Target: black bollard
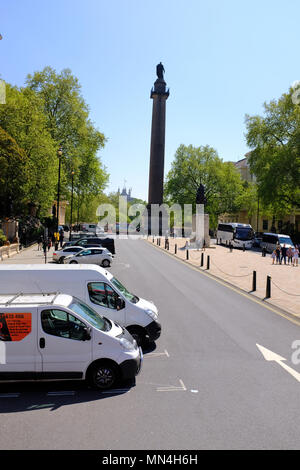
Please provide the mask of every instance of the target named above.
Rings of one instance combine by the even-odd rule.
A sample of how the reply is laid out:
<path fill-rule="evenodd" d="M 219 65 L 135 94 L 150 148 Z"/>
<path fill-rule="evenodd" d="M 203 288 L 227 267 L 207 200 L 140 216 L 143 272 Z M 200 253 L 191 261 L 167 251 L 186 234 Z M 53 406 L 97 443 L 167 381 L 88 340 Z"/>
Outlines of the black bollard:
<path fill-rule="evenodd" d="M 175 256 L 177 253 L 177 244 L 175 244 Z"/>
<path fill-rule="evenodd" d="M 186 260 L 189 260 L 189 251 L 187 248 L 186 253 Z"/>
<path fill-rule="evenodd" d="M 208 254 L 207 259 L 207 270 L 209 270 L 210 266 L 210 257 Z"/>
<path fill-rule="evenodd" d="M 266 291 L 266 296 L 265 298 L 267 299 L 271 297 L 271 277 L 269 276 L 267 276 Z"/>
<path fill-rule="evenodd" d="M 243 252 L 245 252 L 245 244 L 243 244 Z"/>
<path fill-rule="evenodd" d="M 252 287 L 252 290 L 253 292 L 256 291 L 256 271 L 253 271 Z"/>
<path fill-rule="evenodd" d="M 200 266 L 203 267 L 204 263 L 204 254 L 202 251 L 201 256 L 201 262 Z"/>

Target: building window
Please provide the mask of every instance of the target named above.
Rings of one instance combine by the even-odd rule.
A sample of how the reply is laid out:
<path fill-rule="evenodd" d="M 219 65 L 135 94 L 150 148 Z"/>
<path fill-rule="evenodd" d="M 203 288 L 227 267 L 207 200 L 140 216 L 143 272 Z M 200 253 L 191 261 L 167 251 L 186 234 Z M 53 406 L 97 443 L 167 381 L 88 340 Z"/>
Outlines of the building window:
<path fill-rule="evenodd" d="M 264 232 L 266 230 L 268 230 L 268 220 L 263 220 L 263 228 Z"/>

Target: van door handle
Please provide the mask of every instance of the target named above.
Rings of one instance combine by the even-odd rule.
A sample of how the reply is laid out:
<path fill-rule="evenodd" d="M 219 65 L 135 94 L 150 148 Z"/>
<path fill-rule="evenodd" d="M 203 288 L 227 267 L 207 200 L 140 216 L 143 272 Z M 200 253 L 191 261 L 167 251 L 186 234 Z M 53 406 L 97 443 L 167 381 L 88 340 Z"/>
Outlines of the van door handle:
<path fill-rule="evenodd" d="M 40 338 L 39 344 L 40 346 L 40 348 L 45 348 L 45 338 Z"/>

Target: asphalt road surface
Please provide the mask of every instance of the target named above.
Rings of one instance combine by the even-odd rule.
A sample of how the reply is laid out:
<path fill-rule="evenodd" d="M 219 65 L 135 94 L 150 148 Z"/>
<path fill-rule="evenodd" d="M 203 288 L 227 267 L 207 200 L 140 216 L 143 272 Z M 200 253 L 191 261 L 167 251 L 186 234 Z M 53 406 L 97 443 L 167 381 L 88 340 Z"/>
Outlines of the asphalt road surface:
<path fill-rule="evenodd" d="M 96 449 L 100 450 L 175 449 L 183 450 L 220 449 L 299 449 L 299 416 L 300 367 L 295 360 L 300 357 L 292 346 L 300 336 L 299 325 L 240 293 L 227 287 L 179 261 L 142 240 L 117 240 L 116 255 L 111 271 L 136 295 L 154 302 L 159 308 L 162 334 L 155 348 L 144 354 L 143 367 L 134 384 L 124 384 L 119 388 L 106 393 L 95 392 L 76 382 L 32 384 L 12 384 L 0 386 L 0 449 Z"/>

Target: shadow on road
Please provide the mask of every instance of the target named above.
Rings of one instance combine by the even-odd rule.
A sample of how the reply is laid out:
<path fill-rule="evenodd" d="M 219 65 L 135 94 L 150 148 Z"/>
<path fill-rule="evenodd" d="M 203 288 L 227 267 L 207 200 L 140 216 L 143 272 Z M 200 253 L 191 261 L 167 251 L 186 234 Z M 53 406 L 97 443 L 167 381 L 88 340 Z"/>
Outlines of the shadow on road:
<path fill-rule="evenodd" d="M 120 383 L 113 389 L 105 391 L 100 391 L 92 389 L 84 382 L 75 381 L 55 382 L 27 382 L 8 384 L 0 384 L 0 414 L 5 413 L 12 413 L 46 409 L 50 411 L 55 411 L 61 407 L 75 404 L 92 402 L 109 398 L 128 393 L 136 384 L 135 380 Z"/>

